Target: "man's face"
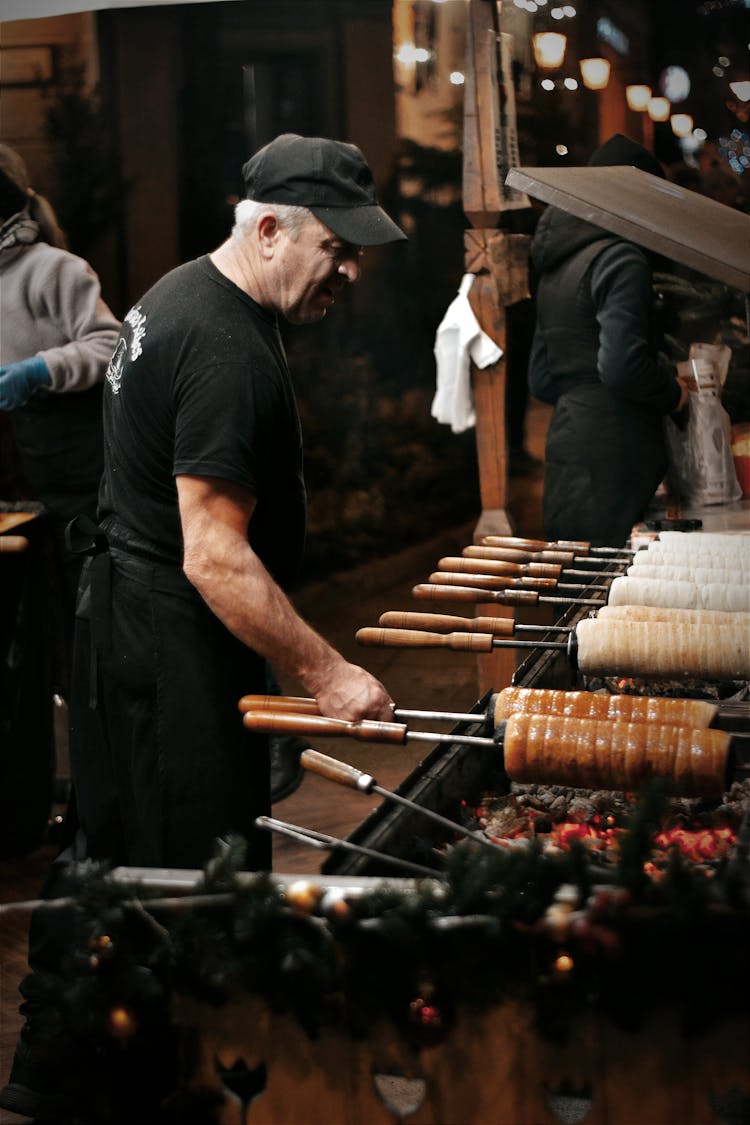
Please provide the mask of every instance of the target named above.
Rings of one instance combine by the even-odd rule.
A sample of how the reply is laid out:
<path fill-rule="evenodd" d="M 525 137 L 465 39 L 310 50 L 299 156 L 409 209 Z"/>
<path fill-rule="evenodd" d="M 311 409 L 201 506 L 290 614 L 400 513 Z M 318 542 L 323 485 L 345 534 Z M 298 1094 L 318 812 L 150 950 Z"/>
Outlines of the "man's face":
<path fill-rule="evenodd" d="M 293 324 L 313 323 L 323 318 L 336 297 L 347 284 L 355 282 L 359 278 L 361 248 L 343 241 L 312 215 L 300 230 L 295 241 L 282 227 L 282 243 L 277 261 L 277 311 Z"/>

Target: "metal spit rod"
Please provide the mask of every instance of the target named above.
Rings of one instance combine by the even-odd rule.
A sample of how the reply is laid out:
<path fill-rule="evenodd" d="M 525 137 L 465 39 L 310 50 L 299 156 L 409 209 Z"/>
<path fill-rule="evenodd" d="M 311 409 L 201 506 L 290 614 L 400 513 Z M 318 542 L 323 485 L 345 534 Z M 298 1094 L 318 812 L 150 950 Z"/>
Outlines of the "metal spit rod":
<path fill-rule="evenodd" d="M 304 768 L 316 773 L 325 778 L 354 789 L 365 794 L 375 793 L 385 799 L 401 805 L 430 819 L 449 831 L 459 833 L 484 847 L 497 850 L 499 846 L 482 833 L 478 833 L 446 817 L 411 800 L 378 785 L 374 777 L 361 771 L 347 763 L 327 756 L 315 750 L 308 749 L 301 754 L 301 761 Z M 313 716 L 292 716 L 291 719 L 303 718 L 308 724 Z M 243 721 L 247 722 L 248 714 Z"/>
<path fill-rule="evenodd" d="M 530 589 L 540 593 L 545 591 L 554 592 L 575 592 L 589 590 L 600 591 L 605 597 L 610 586 L 591 583 L 581 584 L 565 584 L 554 578 L 530 577 L 511 577 L 488 572 L 468 571 L 462 568 L 458 572 L 440 569 L 430 574 L 427 582 L 444 585 L 471 585 L 485 589 L 505 590 Z"/>
<path fill-rule="evenodd" d="M 416 875 L 433 878 L 439 877 L 439 872 L 408 860 L 392 856 L 362 845 L 357 845 L 347 840 L 331 836 L 315 830 L 285 822 L 269 816 L 258 816 L 255 821 L 256 826 L 285 836 L 319 850 L 329 850 L 339 848 L 399 867 Z"/>
<path fill-rule="evenodd" d="M 611 580 L 618 575 L 613 572 L 578 570 L 572 570 L 559 564 L 525 563 L 516 563 L 485 556 L 470 556 L 465 554 L 458 556 L 449 556 L 441 558 L 437 565 L 438 570 L 456 573 L 496 575 L 507 579 L 512 578 L 525 585 L 531 586 L 554 582 L 566 582 L 568 577 L 584 577 L 588 579 L 587 586 L 599 585 L 592 580 L 599 578 Z"/>
<path fill-rule="evenodd" d="M 321 715 L 316 698 L 310 697 L 260 695 L 246 695 L 239 700 L 239 709 L 242 714 L 252 712 L 267 714 L 282 711 L 287 713 L 312 716 Z M 394 707 L 393 716 L 395 720 L 414 719 L 429 721 L 444 721 L 474 723 L 485 723 L 494 710 L 494 694 L 486 711 L 482 713 L 474 712 L 468 713 L 458 712 L 409 709 Z M 465 737 L 472 740 L 469 744 L 474 744 L 472 736 L 452 736 L 451 741 Z M 440 740 L 443 736 L 430 735 L 429 738 Z"/>
<path fill-rule="evenodd" d="M 572 626 L 528 624 L 516 621 L 512 618 L 496 617 L 481 617 L 467 618 L 458 616 L 407 611 L 385 611 L 379 618 L 379 625 L 387 627 L 424 630 L 438 633 L 463 632 L 488 633 L 497 636 L 513 636 L 520 631 L 536 633 L 558 632 L 568 634 L 574 631 Z"/>
<path fill-rule="evenodd" d="M 471 587 L 469 576 L 462 576 L 469 585 L 452 585 L 440 583 L 417 584 L 412 590 L 412 597 L 433 600 L 466 601 L 474 603 L 487 603 L 494 602 L 509 606 L 534 606 L 541 604 L 579 605 L 600 608 L 605 603 L 599 599 L 570 598 L 546 595 L 540 595 L 536 590 L 520 589 L 508 589 L 502 590 Z"/>
<path fill-rule="evenodd" d="M 603 555 L 608 559 L 633 557 L 634 551 L 630 549 L 610 546 L 593 547 L 588 541 L 547 541 L 511 536 L 499 536 L 491 535 L 483 537 L 482 542 L 488 546 L 525 550 L 533 552 L 540 551 L 553 551 L 573 553 L 576 557 L 587 558 L 591 555 Z"/>

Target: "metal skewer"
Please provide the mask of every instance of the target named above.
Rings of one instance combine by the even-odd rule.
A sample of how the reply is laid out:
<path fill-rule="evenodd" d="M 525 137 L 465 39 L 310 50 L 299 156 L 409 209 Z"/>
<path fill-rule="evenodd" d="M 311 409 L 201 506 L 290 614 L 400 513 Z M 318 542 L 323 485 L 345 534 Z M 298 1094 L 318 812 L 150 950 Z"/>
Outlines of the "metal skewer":
<path fill-rule="evenodd" d="M 355 789 L 365 794 L 375 793 L 387 800 L 400 804 L 430 819 L 449 831 L 459 833 L 484 847 L 497 850 L 499 846 L 482 833 L 478 833 L 455 822 L 430 809 L 424 807 L 411 800 L 378 785 L 374 777 L 361 771 L 350 765 L 322 754 L 314 750 L 305 750 L 301 756 L 301 761 L 304 767 L 328 779 Z M 492 743 L 491 738 L 483 741 Z M 250 717 L 246 714 L 245 721 Z M 312 717 L 306 717 L 308 722 Z"/>
<path fill-rule="evenodd" d="M 509 639 L 499 638 L 491 634 L 457 632 L 445 634 L 432 633 L 419 630 L 397 629 L 374 627 L 366 627 L 357 631 L 355 635 L 357 642 L 363 645 L 382 646 L 388 647 L 431 648 L 443 647 L 462 652 L 490 652 L 494 647 L 513 648 L 535 648 L 566 651 L 574 659 L 576 649 L 576 640 L 575 633 L 571 632 L 566 641 L 542 641 L 515 638 Z M 475 591 L 485 596 L 486 591 Z M 456 587 L 443 587 L 452 591 Z"/>
<path fill-rule="evenodd" d="M 262 714 L 283 712 L 301 715 L 321 715 L 316 698 L 310 697 L 263 695 L 249 695 L 241 697 L 238 707 L 242 714 L 252 711 Z M 399 707 L 393 707 L 393 716 L 395 720 L 417 719 L 427 721 L 479 724 L 495 726 L 495 712 L 497 704 L 498 694 L 492 693 L 486 708 L 481 712 L 458 712 L 441 710 L 410 709 Z M 716 727 L 724 730 L 733 740 L 735 748 L 744 751 L 750 748 L 750 732 L 722 727 Z M 746 768 L 740 761 L 737 766 L 741 770 Z"/>
<path fill-rule="evenodd" d="M 316 698 L 308 697 L 258 695 L 246 695 L 239 700 L 239 709 L 243 714 L 252 711 L 267 713 L 275 711 L 306 715 L 321 715 Z M 393 714 L 395 720 L 416 719 L 428 721 L 443 721 L 473 723 L 486 723 L 494 713 L 496 695 L 492 694 L 488 708 L 483 712 L 460 712 L 408 709 L 394 707 Z"/>
<path fill-rule="evenodd" d="M 457 616 L 408 611 L 386 611 L 378 618 L 381 626 L 447 633 L 454 631 L 488 633 L 498 636 L 513 636 L 519 631 L 538 633 L 557 632 L 568 634 L 574 631 L 572 626 L 528 624 L 514 621 L 513 618 L 493 617 L 482 617 L 468 618 Z"/>
<path fill-rule="evenodd" d="M 496 753 L 504 760 L 504 741 L 508 719 L 497 723 L 492 737 L 468 736 L 408 731 L 405 724 L 365 720 L 354 722 L 288 711 L 267 712 L 260 709 L 247 711 L 243 716 L 243 723 L 248 729 L 262 732 L 351 737 L 357 740 L 402 745 L 408 740 L 467 744 Z M 331 758 L 309 748 L 300 755 L 303 766 L 340 783 L 367 793 L 373 792 L 419 812 L 486 845 L 487 839 L 397 794 L 380 788 L 373 777 L 340 760 Z M 726 773 L 723 783 L 725 788 L 733 780 L 750 775 L 750 739 L 739 737 L 730 741 Z M 565 716 L 547 716 L 549 724 L 565 723 Z M 628 728 L 629 723 L 605 722 L 605 726 Z"/>
<path fill-rule="evenodd" d="M 487 536 L 481 541 L 489 546 L 505 547 L 533 551 L 570 551 L 582 557 L 587 557 L 592 554 L 607 556 L 631 556 L 635 553 L 632 549 L 607 546 L 593 547 L 588 541 L 545 541 L 533 539 L 509 536 Z"/>
<path fill-rule="evenodd" d="M 497 590 L 477 588 L 470 585 L 463 586 L 432 583 L 430 584 L 419 584 L 412 589 L 412 595 L 416 598 L 435 600 L 464 601 L 475 603 L 486 603 L 495 602 L 509 606 L 547 604 L 578 605 L 600 608 L 605 603 L 601 600 L 540 595 L 537 591 L 524 589 Z"/>
<path fill-rule="evenodd" d="M 289 710 L 282 708 L 265 710 L 255 707 L 244 712 L 243 723 L 248 729 L 268 733 L 289 733 L 328 736 L 346 736 L 358 741 L 375 742 L 403 745 L 408 741 L 455 743 L 484 748 L 495 745 L 492 738 L 484 736 L 438 734 L 422 731 L 408 731 L 406 724 L 368 720 L 356 722 L 334 719 L 302 710 Z M 302 760 L 308 751 L 303 751 Z"/>
<path fill-rule="evenodd" d="M 445 570 L 439 570 L 429 575 L 428 582 L 437 584 L 460 585 L 469 584 L 478 587 L 497 590 L 530 589 L 538 591 L 580 591 L 589 589 L 600 590 L 606 595 L 609 585 L 587 584 L 563 584 L 552 578 L 523 577 L 513 578 L 492 573 L 456 572 Z"/>
<path fill-rule="evenodd" d="M 631 565 L 632 558 L 593 558 L 589 556 L 578 556 L 570 551 L 525 551 L 514 548 L 500 547 L 488 545 L 485 540 L 482 544 L 466 546 L 462 551 L 463 557 L 486 558 L 522 565 L 533 564 L 556 564 L 565 569 L 574 563 L 579 566 L 590 565 L 594 572 L 612 564 Z"/>
<path fill-rule="evenodd" d="M 488 558 L 476 558 L 468 556 L 450 557 L 441 558 L 438 562 L 438 571 L 453 573 L 491 575 L 501 577 L 507 580 L 515 580 L 525 586 L 542 589 L 545 585 L 551 589 L 553 584 L 564 582 L 569 575 L 586 577 L 590 579 L 607 576 L 598 571 L 571 571 L 559 565 L 533 564 L 519 564 Z M 590 580 L 586 586 L 564 587 L 580 589 L 598 585 Z M 616 576 L 610 573 L 610 580 Z"/>
<path fill-rule="evenodd" d="M 439 877 L 439 872 L 408 860 L 392 856 L 361 845 L 357 845 L 346 840 L 330 836 L 312 829 L 290 824 L 269 816 L 260 816 L 255 819 L 256 826 L 275 832 L 319 850 L 329 850 L 339 848 L 372 858 L 401 868 L 413 874 L 433 878 Z"/>

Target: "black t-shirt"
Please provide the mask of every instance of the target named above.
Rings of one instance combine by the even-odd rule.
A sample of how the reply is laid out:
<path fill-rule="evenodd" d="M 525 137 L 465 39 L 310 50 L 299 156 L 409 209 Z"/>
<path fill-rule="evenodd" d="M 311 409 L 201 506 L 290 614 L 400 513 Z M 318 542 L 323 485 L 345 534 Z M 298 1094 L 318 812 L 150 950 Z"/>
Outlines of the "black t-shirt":
<path fill-rule="evenodd" d="M 104 400 L 105 465 L 99 500 L 99 519 L 110 525 L 112 516 L 154 558 L 181 564 L 183 545 L 174 475 L 182 474 L 215 477 L 238 483 L 253 493 L 257 502 L 249 527 L 249 542 L 277 581 L 286 586 L 296 575 L 301 561 L 305 522 L 305 496 L 302 467 L 302 441 L 298 411 L 276 319 L 219 272 L 207 256 L 174 269 L 153 286 L 128 313 L 107 372 Z"/>

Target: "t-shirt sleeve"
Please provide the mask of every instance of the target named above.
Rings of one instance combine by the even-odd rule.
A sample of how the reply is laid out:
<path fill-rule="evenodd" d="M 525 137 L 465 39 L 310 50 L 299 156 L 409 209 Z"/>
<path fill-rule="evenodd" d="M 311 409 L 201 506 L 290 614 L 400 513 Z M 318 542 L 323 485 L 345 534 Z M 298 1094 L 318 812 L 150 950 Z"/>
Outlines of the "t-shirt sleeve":
<path fill-rule="evenodd" d="M 175 434 L 173 471 L 175 475 L 184 474 L 216 477 L 237 483 L 257 494 L 258 482 L 263 479 L 278 428 L 280 396 L 271 377 L 247 363 L 225 363 L 188 370 L 177 377 L 175 388 Z"/>

